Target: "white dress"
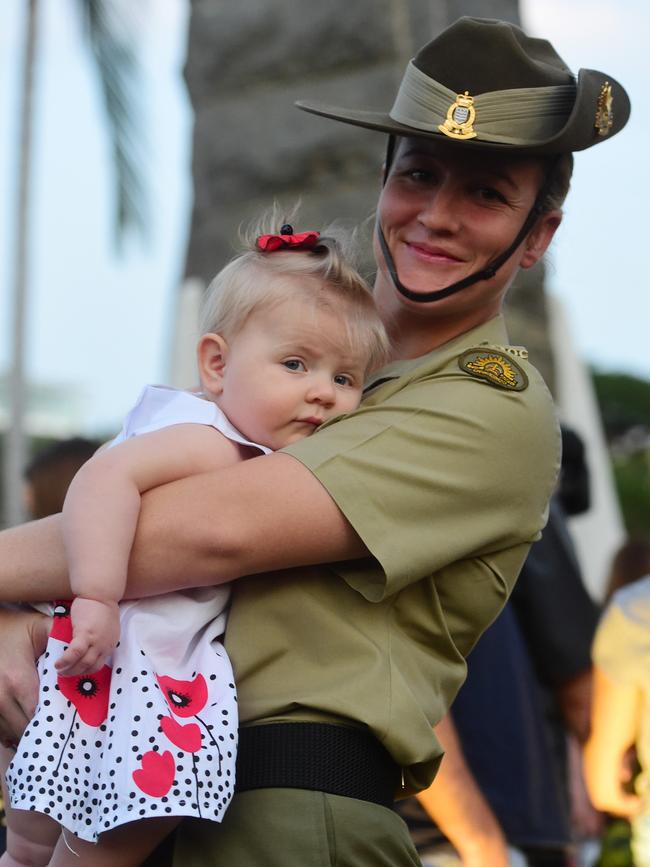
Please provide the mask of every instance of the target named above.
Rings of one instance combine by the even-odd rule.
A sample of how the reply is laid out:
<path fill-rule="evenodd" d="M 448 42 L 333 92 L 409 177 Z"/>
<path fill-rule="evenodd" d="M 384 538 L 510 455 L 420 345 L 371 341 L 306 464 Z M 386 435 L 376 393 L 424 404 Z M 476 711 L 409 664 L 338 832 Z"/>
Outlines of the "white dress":
<path fill-rule="evenodd" d="M 39 660 L 40 692 L 38 706 L 6 774 L 12 807 L 45 813 L 83 839 L 95 841 L 100 833 L 127 822 L 157 816 L 193 816 L 219 822 L 233 794 L 238 723 L 235 686 L 230 662 L 219 639 L 225 629 L 228 588 L 221 586 L 183 591 L 120 604 L 120 640 L 113 654 L 100 671 L 88 675 L 67 677 L 57 675 L 53 664 L 72 637 L 68 601 L 53 603 L 54 624 L 46 650 Z M 180 423 L 207 424 L 238 443 L 270 451 L 243 438 L 214 403 L 185 392 L 153 386 L 146 387 L 113 444 L 133 436 Z"/>

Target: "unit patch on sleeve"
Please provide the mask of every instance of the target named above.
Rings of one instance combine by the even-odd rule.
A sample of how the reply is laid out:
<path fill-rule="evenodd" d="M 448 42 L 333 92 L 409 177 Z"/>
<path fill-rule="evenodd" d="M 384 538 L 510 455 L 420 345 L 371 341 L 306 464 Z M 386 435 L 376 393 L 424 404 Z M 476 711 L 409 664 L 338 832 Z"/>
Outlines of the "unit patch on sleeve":
<path fill-rule="evenodd" d="M 487 381 L 491 384 L 508 390 L 519 391 L 525 390 L 528 385 L 528 378 L 525 372 L 513 358 L 492 349 L 471 349 L 462 354 L 458 360 L 459 367 L 471 376 Z"/>

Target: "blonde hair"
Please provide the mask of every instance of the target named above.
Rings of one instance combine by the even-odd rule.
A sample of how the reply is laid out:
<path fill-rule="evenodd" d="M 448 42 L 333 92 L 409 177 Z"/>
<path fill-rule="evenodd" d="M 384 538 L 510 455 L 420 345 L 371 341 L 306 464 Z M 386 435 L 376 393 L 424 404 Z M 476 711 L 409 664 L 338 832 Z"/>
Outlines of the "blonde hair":
<path fill-rule="evenodd" d="M 244 251 L 230 261 L 211 281 L 206 294 L 200 320 L 201 333 L 218 333 L 230 339 L 240 331 L 250 316 L 284 301 L 298 298 L 314 305 L 315 309 L 324 309 L 341 315 L 345 322 L 346 337 L 351 349 L 367 358 L 366 373 L 376 369 L 388 360 L 390 348 L 389 340 L 374 303 L 370 288 L 352 264 L 351 233 L 344 236 L 331 226 L 318 239 L 317 246 L 312 249 L 292 249 L 263 252 L 256 246 L 256 239 L 263 234 L 279 234 L 280 222 L 275 211 L 254 224 L 242 236 Z M 286 281 L 283 277 L 299 278 Z"/>

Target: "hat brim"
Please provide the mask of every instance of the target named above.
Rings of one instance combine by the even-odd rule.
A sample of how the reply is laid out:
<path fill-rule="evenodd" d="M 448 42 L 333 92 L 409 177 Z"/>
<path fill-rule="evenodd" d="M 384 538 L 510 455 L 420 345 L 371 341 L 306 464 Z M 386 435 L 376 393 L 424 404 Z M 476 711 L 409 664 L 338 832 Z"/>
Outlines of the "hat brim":
<path fill-rule="evenodd" d="M 624 127 L 630 115 L 630 103 L 626 91 L 615 79 L 595 70 L 581 69 L 578 75 L 576 99 L 571 113 L 562 129 L 549 139 L 528 144 L 518 144 L 484 141 L 478 137 L 461 141 L 462 147 L 536 155 L 550 155 L 582 150 L 609 139 Z M 301 100 L 294 103 L 300 110 L 345 123 L 398 136 L 418 137 L 456 144 L 458 142 L 441 133 L 436 127 L 428 131 L 398 123 L 385 112 L 347 109 L 322 103 Z M 599 135 L 595 125 L 596 108 L 602 88 L 607 82 L 612 87 L 613 103 L 613 121 L 611 129 L 605 136 Z"/>

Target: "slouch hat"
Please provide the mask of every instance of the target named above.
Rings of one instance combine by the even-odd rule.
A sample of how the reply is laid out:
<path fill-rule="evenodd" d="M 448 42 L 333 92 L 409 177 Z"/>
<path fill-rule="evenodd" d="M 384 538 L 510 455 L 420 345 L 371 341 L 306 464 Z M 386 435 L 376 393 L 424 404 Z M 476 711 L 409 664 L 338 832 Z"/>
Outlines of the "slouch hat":
<path fill-rule="evenodd" d="M 582 150 L 609 139 L 624 127 L 630 114 L 630 103 L 626 91 L 613 77 L 597 70 L 581 69 L 576 77 L 548 41 L 528 36 L 520 27 L 504 21 L 462 17 L 424 46 L 408 64 L 395 101 L 389 111 L 347 109 L 308 101 L 296 102 L 298 108 L 321 116 L 399 136 L 414 136 L 455 142 L 467 147 L 521 152 L 532 155 L 550 155 Z"/>

